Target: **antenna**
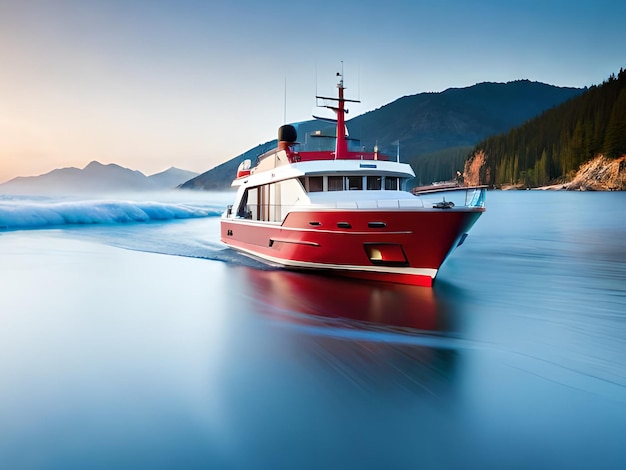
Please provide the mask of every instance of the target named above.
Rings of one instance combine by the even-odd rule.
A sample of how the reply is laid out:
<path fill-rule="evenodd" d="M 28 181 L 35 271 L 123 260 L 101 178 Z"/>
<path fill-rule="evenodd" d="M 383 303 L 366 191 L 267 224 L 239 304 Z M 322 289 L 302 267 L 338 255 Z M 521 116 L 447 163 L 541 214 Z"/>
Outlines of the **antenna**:
<path fill-rule="evenodd" d="M 357 68 L 357 100 L 361 101 L 360 100 L 360 64 Z"/>
<path fill-rule="evenodd" d="M 285 75 L 284 80 L 284 124 L 287 124 L 286 114 L 287 112 L 287 80 Z"/>
<path fill-rule="evenodd" d="M 318 92 L 318 75 L 317 64 L 317 60 L 315 60 L 315 96 L 317 97 L 319 93 Z"/>
<path fill-rule="evenodd" d="M 342 59 L 341 64 L 341 73 L 337 75 L 340 75 L 340 83 L 343 88 L 344 71 L 344 63 Z"/>

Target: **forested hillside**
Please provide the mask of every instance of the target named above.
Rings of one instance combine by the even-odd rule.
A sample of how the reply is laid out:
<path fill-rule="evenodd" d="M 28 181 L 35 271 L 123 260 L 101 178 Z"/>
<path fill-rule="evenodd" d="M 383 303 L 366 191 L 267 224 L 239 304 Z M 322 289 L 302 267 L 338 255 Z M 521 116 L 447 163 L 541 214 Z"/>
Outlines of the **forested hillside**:
<path fill-rule="evenodd" d="M 617 76 L 613 75 L 601 85 L 592 87 L 584 93 L 503 134 L 486 139 L 476 146 L 465 167 L 468 182 L 500 186 L 509 184 L 536 187 L 551 183 L 571 180 L 581 164 L 601 154 L 608 158 L 615 158 L 626 154 L 626 72 L 622 69 Z"/>

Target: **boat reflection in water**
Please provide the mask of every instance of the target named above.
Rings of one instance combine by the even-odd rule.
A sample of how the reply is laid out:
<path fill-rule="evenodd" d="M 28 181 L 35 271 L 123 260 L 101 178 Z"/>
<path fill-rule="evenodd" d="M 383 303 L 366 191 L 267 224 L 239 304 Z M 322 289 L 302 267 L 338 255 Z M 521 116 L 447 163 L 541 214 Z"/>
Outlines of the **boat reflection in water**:
<path fill-rule="evenodd" d="M 344 278 L 278 270 L 264 270 L 246 269 L 245 274 L 247 287 L 255 292 L 256 298 L 263 299 L 271 308 L 271 315 L 285 316 L 291 315 L 304 322 L 309 321 L 319 322 L 321 319 L 312 319 L 305 317 L 310 315 L 331 319 L 346 320 L 355 328 L 358 324 L 348 320 L 371 323 L 386 327 L 408 328 L 436 332 L 446 332 L 448 319 L 447 310 L 443 301 L 438 302 L 436 290 L 413 286 L 350 280 Z M 360 325 L 364 328 L 368 325 Z"/>
<path fill-rule="evenodd" d="M 373 393 L 384 389 L 385 393 L 428 392 L 428 396 L 441 398 L 448 395 L 458 356 L 458 342 L 447 334 L 453 327 L 446 302 L 437 298 L 436 289 L 385 283 L 374 283 L 280 270 L 266 270 L 238 267 L 241 285 L 245 286 L 239 307 L 258 314 L 280 328 L 266 331 L 278 345 L 271 347 L 280 349 L 281 361 L 286 357 L 308 370 L 317 370 L 316 380 L 323 375 L 337 391 L 337 383 L 348 379 L 347 387 L 338 387 L 349 395 L 352 385 L 358 384 L 360 392 Z"/>

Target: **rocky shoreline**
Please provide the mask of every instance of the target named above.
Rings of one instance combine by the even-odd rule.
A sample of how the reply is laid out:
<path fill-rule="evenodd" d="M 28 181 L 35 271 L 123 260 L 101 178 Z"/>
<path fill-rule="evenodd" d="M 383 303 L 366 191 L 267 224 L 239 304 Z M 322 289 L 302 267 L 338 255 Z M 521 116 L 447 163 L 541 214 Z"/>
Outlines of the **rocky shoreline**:
<path fill-rule="evenodd" d="M 616 159 L 610 159 L 601 155 L 582 165 L 571 182 L 567 183 L 567 190 L 582 190 L 605 191 L 626 190 L 626 154 Z"/>
<path fill-rule="evenodd" d="M 626 190 L 626 155 L 616 159 L 610 159 L 601 155 L 581 165 L 581 166 L 571 181 L 563 183 L 540 187 L 533 189 L 548 190 L 592 191 L 619 191 Z"/>
<path fill-rule="evenodd" d="M 549 190 L 592 191 L 622 191 L 626 190 L 626 155 L 613 159 L 600 155 L 595 158 L 581 165 L 579 169 L 568 181 L 564 181 L 540 187 L 530 188 L 520 184 L 516 185 L 503 185 L 498 189 L 507 190 L 520 190 L 524 189 Z M 483 158 L 475 158 L 472 165 L 466 165 L 465 182 L 478 180 L 479 168 L 484 162 L 484 155 L 476 155 Z"/>

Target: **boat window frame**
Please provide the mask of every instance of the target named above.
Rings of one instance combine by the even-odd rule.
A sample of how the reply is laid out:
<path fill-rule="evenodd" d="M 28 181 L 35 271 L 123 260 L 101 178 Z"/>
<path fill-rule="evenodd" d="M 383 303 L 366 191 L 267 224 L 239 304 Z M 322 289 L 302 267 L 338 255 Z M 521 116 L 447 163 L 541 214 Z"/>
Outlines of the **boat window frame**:
<path fill-rule="evenodd" d="M 366 187 L 365 185 L 366 190 L 378 191 L 383 189 L 383 176 L 381 175 L 369 175 L 365 177 L 366 179 Z M 372 181 L 375 184 L 371 184 Z"/>
<path fill-rule="evenodd" d="M 364 176 L 360 175 L 353 176 L 346 176 L 344 186 L 345 189 L 350 191 L 359 190 L 363 190 L 363 184 Z"/>
<path fill-rule="evenodd" d="M 310 176 L 308 177 L 307 178 L 307 192 L 324 192 L 324 176 Z M 316 184 L 316 183 L 316 182 L 320 184 Z"/>
<path fill-rule="evenodd" d="M 246 189 L 243 194 L 237 212 L 237 217 L 253 220 L 259 220 L 260 208 L 260 192 L 259 190 L 260 186 L 255 186 Z"/>
<path fill-rule="evenodd" d="M 343 176 L 330 175 L 326 177 L 327 181 L 327 191 L 331 192 L 332 191 L 344 191 L 345 189 L 345 177 Z M 332 184 L 334 183 L 338 183 L 340 182 L 341 183 L 341 187 L 339 187 L 339 184 Z M 331 184 L 331 180 L 332 178 L 332 182 Z"/>
<path fill-rule="evenodd" d="M 396 176 L 386 176 L 382 174 L 371 174 L 367 175 L 325 175 L 303 176 L 298 178 L 306 193 L 313 192 L 352 191 L 356 190 L 373 191 L 394 191 L 401 190 L 404 183 L 404 178 Z M 321 182 L 322 188 L 318 187 Z M 359 184 L 352 184 L 358 181 Z M 313 181 L 318 182 L 312 184 Z"/>
<path fill-rule="evenodd" d="M 399 177 L 391 176 L 385 176 L 384 179 L 384 190 L 398 190 L 400 187 L 400 179 Z M 396 184 L 391 184 L 389 183 L 393 182 Z"/>

